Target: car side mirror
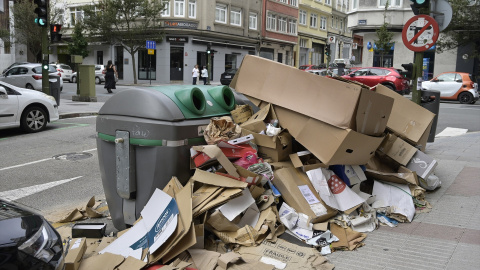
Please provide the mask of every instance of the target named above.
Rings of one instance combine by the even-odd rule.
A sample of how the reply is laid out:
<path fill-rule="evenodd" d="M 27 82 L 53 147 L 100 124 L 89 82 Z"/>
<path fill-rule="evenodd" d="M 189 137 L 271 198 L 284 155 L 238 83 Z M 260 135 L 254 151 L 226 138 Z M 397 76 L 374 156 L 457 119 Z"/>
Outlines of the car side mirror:
<path fill-rule="evenodd" d="M 439 80 L 437 79 L 433 79 L 432 82 L 439 82 Z"/>
<path fill-rule="evenodd" d="M 0 86 L 0 98 L 7 99 L 8 99 L 8 95 L 6 89 L 2 86 Z"/>
<path fill-rule="evenodd" d="M 353 73 L 348 76 L 353 77 L 356 75 Z"/>

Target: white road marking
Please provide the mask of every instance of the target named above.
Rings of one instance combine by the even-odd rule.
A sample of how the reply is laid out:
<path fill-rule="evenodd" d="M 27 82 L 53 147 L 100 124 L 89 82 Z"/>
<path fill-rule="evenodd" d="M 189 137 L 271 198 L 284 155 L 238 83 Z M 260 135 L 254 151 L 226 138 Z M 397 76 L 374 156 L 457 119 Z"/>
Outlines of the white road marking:
<path fill-rule="evenodd" d="M 43 159 L 26 163 L 16 165 L 8 167 L 0 168 L 0 171 L 16 168 L 21 167 L 38 163 L 50 160 L 53 160 L 53 158 L 45 158 L 47 159 Z M 98 149 L 96 148 L 92 149 L 91 149 L 83 151 L 84 152 L 90 152 L 95 151 Z"/>
<path fill-rule="evenodd" d="M 66 179 L 48 183 L 22 188 L 17 189 L 13 190 L 0 192 L 0 198 L 1 198 L 8 201 L 14 201 L 24 197 L 32 195 L 51 188 L 77 179 L 82 177 L 84 176 L 78 176 L 68 179 Z"/>

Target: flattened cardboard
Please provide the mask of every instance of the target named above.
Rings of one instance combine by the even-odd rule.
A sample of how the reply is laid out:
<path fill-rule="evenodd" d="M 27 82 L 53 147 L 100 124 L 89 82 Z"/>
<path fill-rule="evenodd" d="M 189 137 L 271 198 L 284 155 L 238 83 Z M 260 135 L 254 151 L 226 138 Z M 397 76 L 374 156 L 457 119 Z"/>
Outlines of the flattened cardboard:
<path fill-rule="evenodd" d="M 366 164 L 383 140 L 383 137 L 378 137 L 368 136 L 354 131 L 350 129 L 342 129 L 325 123 L 287 109 L 275 106 L 275 110 L 279 120 L 285 128 L 287 128 L 294 138 L 299 142 L 326 165 L 361 165 Z"/>
<path fill-rule="evenodd" d="M 83 256 L 84 255 L 87 248 L 86 242 L 86 238 L 74 238 L 70 240 L 70 246 L 67 254 L 64 261 L 65 270 L 77 270 L 82 262 Z"/>
<path fill-rule="evenodd" d="M 202 183 L 221 187 L 230 188 L 240 188 L 242 189 L 247 187 L 247 183 L 239 181 L 226 177 L 212 173 L 197 169 L 191 179 L 194 181 Z"/>
<path fill-rule="evenodd" d="M 393 134 L 387 134 L 384 140 L 378 149 L 378 150 L 382 152 L 400 164 L 406 166 L 411 159 L 417 151 L 415 147 L 406 142 L 400 138 Z"/>
<path fill-rule="evenodd" d="M 389 118 L 391 113 L 394 100 L 390 97 L 379 95 L 373 92 L 368 89 L 362 89 L 362 91 L 358 105 L 356 116 L 356 131 L 360 133 L 372 136 L 382 136 L 385 130 Z"/>
<path fill-rule="evenodd" d="M 307 214 L 311 220 L 310 223 L 316 223 L 325 221 L 337 214 L 336 210 L 326 205 L 321 199 L 305 173 L 302 172 L 294 168 L 282 168 L 274 172 L 275 176 L 272 182 L 282 194 L 283 198 L 288 205 L 295 209 L 299 213 Z M 317 216 L 311 208 L 311 206 L 299 188 L 299 186 L 308 186 L 312 195 L 326 208 L 327 211 L 325 215 Z"/>
<path fill-rule="evenodd" d="M 113 254 L 107 252 L 102 254 L 101 254 L 85 259 L 80 266 L 79 270 L 114 270 L 118 266 L 123 263 L 125 259 L 123 256 L 119 255 Z"/>
<path fill-rule="evenodd" d="M 382 162 L 382 159 L 378 155 L 374 155 L 371 159 L 367 164 L 365 174 L 370 178 L 383 181 L 402 184 L 409 184 L 419 185 L 419 181 L 417 177 L 416 173 L 403 166 L 401 166 L 396 169 L 391 168 L 390 166 Z"/>
<path fill-rule="evenodd" d="M 388 129 L 392 130 L 394 133 L 414 145 L 418 145 L 422 147 L 421 151 L 424 151 L 430 130 L 435 114 L 408 99 L 396 93 L 390 89 L 382 85 L 376 85 L 376 92 L 390 97 L 394 99 L 394 103 L 392 108 L 392 112 L 388 120 L 387 125 Z"/>
<path fill-rule="evenodd" d="M 146 264 L 146 263 L 142 261 L 132 257 L 127 257 L 124 262 L 120 265 L 114 270 L 125 270 L 142 269 Z"/>

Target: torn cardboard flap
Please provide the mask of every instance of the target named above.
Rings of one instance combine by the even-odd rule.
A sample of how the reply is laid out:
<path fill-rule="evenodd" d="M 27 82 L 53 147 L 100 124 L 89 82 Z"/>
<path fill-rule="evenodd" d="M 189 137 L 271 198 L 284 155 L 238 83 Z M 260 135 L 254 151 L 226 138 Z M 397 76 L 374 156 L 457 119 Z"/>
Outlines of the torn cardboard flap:
<path fill-rule="evenodd" d="M 217 145 L 208 145 L 206 146 L 193 146 L 192 148 L 197 151 L 202 152 L 206 154 L 211 158 L 214 158 L 218 160 L 230 175 L 231 175 L 238 178 L 239 176 L 234 166 L 233 165 L 222 151 Z"/>
<path fill-rule="evenodd" d="M 205 184 L 216 186 L 228 188 L 239 188 L 243 189 L 247 187 L 247 183 L 235 180 L 228 177 L 222 176 L 217 174 L 211 173 L 198 169 L 197 169 L 194 174 L 191 178 L 194 181 L 199 182 Z"/>
<path fill-rule="evenodd" d="M 295 153 L 289 155 L 291 161 L 294 167 L 302 169 L 302 171 L 306 172 L 306 171 L 319 168 L 322 167 L 326 168 L 327 166 L 324 164 L 312 154 L 308 151 L 303 151 Z"/>
<path fill-rule="evenodd" d="M 253 114 L 253 110 L 251 106 L 247 104 L 243 105 L 236 105 L 236 108 L 230 112 L 235 123 L 240 124 L 241 124 L 248 120 Z"/>
<path fill-rule="evenodd" d="M 247 121 L 240 125 L 241 128 L 252 131 L 256 133 L 259 133 L 266 130 L 266 124 L 273 120 L 278 120 L 274 110 L 272 106 L 270 104 L 262 108 L 255 114 L 250 117 Z"/>
<path fill-rule="evenodd" d="M 400 164 L 406 166 L 416 152 L 417 150 L 416 148 L 400 138 L 393 134 L 387 134 L 384 140 L 378 149 L 380 151 L 388 156 Z"/>
<path fill-rule="evenodd" d="M 85 254 L 87 247 L 86 242 L 86 238 L 74 238 L 70 240 L 70 244 L 67 255 L 66 255 L 64 260 L 65 270 L 77 270 L 82 262 L 83 256 Z"/>
<path fill-rule="evenodd" d="M 84 260 L 80 266 L 79 270 L 114 270 L 125 261 L 125 259 L 122 255 L 112 254 L 107 252 L 107 253 L 100 254 L 95 256 L 93 256 Z"/>

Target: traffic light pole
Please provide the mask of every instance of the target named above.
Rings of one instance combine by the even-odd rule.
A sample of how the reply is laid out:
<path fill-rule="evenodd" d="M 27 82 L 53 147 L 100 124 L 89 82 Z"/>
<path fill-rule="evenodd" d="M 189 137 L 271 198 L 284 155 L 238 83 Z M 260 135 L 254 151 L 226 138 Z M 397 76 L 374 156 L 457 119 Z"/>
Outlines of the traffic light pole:
<path fill-rule="evenodd" d="M 48 95 L 50 95 L 49 77 L 48 60 L 49 53 L 48 50 L 48 37 L 47 33 L 48 27 L 42 27 L 41 33 L 42 37 L 42 92 Z M 47 64 L 47 68 L 44 67 L 45 63 Z"/>
<path fill-rule="evenodd" d="M 412 101 L 418 104 L 422 103 L 421 102 L 421 85 L 423 66 L 423 59 L 424 53 L 422 52 L 415 52 L 414 55 L 414 68 L 412 76 L 412 83 L 413 81 L 412 90 Z"/>

